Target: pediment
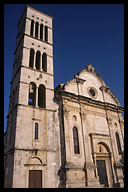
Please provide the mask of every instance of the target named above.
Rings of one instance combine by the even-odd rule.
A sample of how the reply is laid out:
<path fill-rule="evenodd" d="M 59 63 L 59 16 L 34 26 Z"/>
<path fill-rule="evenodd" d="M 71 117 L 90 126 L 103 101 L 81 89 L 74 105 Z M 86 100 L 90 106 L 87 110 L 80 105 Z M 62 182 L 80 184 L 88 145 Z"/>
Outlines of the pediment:
<path fill-rule="evenodd" d="M 95 99 L 95 100 L 104 102 L 104 98 L 105 100 L 105 102 L 120 106 L 120 104 L 117 98 L 114 94 L 105 83 L 101 76 L 97 73 L 92 65 L 93 64 L 88 64 L 88 65 L 74 76 L 74 78 L 68 81 L 61 87 L 64 91 L 72 93 L 76 95 L 80 95 L 91 98 L 91 99 Z M 104 87 L 104 96 L 103 98 L 103 93 L 101 87 Z M 93 95 L 89 94 L 92 93 L 93 93 Z M 94 98 L 93 96 L 94 94 Z"/>
<path fill-rule="evenodd" d="M 32 156 L 34 157 L 30 157 L 27 162 L 27 164 L 37 165 L 41 165 L 42 164 L 42 160 L 38 157 Z"/>

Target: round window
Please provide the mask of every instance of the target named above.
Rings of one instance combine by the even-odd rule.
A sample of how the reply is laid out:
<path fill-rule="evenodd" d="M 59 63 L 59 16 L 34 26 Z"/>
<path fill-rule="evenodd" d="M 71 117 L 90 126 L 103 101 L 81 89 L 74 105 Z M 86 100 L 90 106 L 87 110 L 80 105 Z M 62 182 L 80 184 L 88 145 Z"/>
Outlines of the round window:
<path fill-rule="evenodd" d="M 90 87 L 89 89 L 88 87 L 88 91 L 89 95 L 93 98 L 96 98 L 97 96 L 97 92 L 95 88 Z"/>
<path fill-rule="evenodd" d="M 94 98 L 95 95 L 95 91 L 92 89 L 89 90 L 89 91 L 92 97 L 93 96 Z"/>

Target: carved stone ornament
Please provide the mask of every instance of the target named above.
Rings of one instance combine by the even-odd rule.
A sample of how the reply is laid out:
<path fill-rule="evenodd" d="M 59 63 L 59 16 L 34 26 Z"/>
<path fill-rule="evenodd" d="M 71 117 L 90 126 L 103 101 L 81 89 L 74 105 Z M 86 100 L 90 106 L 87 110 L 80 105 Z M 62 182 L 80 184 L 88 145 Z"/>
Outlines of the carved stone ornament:
<path fill-rule="evenodd" d="M 85 120 L 86 120 L 87 116 L 88 115 L 83 112 L 82 115 L 82 119 Z"/>
<path fill-rule="evenodd" d="M 64 111 L 64 115 L 66 119 L 68 119 L 69 113 L 70 112 L 67 108 L 63 108 L 65 109 L 62 111 Z"/>
<path fill-rule="evenodd" d="M 86 67 L 87 70 L 90 71 L 94 71 L 94 66 L 93 68 L 92 64 L 88 64 Z"/>
<path fill-rule="evenodd" d="M 109 117 L 108 120 L 109 125 L 111 126 L 112 124 L 112 118 Z"/>

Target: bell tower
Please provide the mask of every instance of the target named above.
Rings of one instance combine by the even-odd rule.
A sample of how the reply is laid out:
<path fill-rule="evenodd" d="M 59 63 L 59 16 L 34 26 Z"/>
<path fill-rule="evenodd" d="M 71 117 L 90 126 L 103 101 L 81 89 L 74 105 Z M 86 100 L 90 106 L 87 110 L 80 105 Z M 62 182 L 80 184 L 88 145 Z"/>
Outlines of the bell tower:
<path fill-rule="evenodd" d="M 42 188 L 55 187 L 57 182 L 55 175 L 57 160 L 57 155 L 56 151 L 57 147 L 57 140 L 55 127 L 55 110 L 53 98 L 54 96 L 54 84 L 53 61 L 53 31 L 52 24 L 53 18 L 29 6 L 26 6 L 21 17 L 17 27 L 18 27 L 17 41 L 14 59 L 13 72 L 11 86 L 10 102 L 8 116 L 7 131 L 5 135 L 5 187 L 10 188 Z"/>

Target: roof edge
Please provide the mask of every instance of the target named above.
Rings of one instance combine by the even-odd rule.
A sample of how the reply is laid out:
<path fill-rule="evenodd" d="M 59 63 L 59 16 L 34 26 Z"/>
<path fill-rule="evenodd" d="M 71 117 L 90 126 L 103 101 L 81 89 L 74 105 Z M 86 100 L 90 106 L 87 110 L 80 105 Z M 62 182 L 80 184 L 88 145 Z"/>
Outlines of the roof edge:
<path fill-rule="evenodd" d="M 27 8 L 30 8 L 42 14 L 42 15 L 46 15 L 48 17 L 52 19 L 55 19 L 51 16 L 50 16 L 43 12 L 30 6 L 31 5 L 26 5 Z"/>

